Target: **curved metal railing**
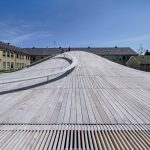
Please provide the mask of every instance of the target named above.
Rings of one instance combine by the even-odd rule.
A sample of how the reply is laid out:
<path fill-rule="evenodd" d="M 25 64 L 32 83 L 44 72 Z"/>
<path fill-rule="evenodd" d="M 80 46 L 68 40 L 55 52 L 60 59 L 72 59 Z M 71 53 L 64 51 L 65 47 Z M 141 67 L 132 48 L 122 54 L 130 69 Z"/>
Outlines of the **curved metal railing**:
<path fill-rule="evenodd" d="M 27 78 L 15 79 L 13 79 L 5 81 L 0 81 L 0 84 L 4 84 L 18 82 L 32 80 L 37 79 L 46 78 L 47 82 L 49 79 L 49 77 L 56 75 L 62 74 L 67 72 L 75 67 L 76 67 L 76 66 L 78 62 L 76 58 L 72 56 L 71 56 L 68 54 L 60 54 L 65 56 L 63 57 L 69 59 L 73 62 L 69 65 L 69 66 L 61 70 L 53 72 L 53 73 L 40 76 L 36 76 Z M 56 57 L 58 56 L 54 57 L 54 58 L 58 58 Z"/>
<path fill-rule="evenodd" d="M 53 54 L 55 55 L 48 56 L 33 63 L 27 66 L 26 68 L 28 68 L 43 62 L 58 55 L 59 54 Z"/>

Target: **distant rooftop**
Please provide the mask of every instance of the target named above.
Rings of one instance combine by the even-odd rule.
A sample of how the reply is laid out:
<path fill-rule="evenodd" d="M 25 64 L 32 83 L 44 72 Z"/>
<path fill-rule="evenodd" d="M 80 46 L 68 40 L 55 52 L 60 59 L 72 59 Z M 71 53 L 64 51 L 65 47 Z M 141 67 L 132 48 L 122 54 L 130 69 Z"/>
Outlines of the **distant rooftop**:
<path fill-rule="evenodd" d="M 68 48 L 60 48 L 62 47 L 58 48 L 34 48 L 36 47 L 30 48 L 21 48 L 14 46 L 9 43 L 0 42 L 0 48 L 5 49 L 11 50 L 13 51 L 22 53 L 35 56 L 47 56 L 61 53 L 62 49 L 65 51 L 67 51 L 70 49 Z M 106 55 L 137 55 L 137 54 L 134 50 L 129 47 L 102 47 L 96 48 L 88 47 L 86 48 L 82 47 L 80 48 L 70 48 L 72 52 L 73 51 L 82 51 L 89 52 L 99 55 L 103 56 Z"/>
<path fill-rule="evenodd" d="M 15 46 L 10 44 L 10 43 L 1 42 L 0 40 L 0 49 L 5 49 L 10 50 L 15 52 L 27 54 L 28 53 L 23 52 L 21 49 L 21 48 Z"/>
<path fill-rule="evenodd" d="M 145 65 L 150 64 L 150 55 L 145 55 L 147 56 L 140 55 L 142 56 L 133 56 L 128 60 L 131 61 L 131 59 L 136 59 L 137 60 L 139 64 L 141 64 Z"/>
<path fill-rule="evenodd" d="M 150 52 L 147 50 L 146 49 L 145 55 L 150 55 Z"/>
<path fill-rule="evenodd" d="M 13 45 L 12 45 L 9 43 L 1 42 L 0 40 L 0 48 L 6 48 L 12 50 L 18 50 L 19 48 Z"/>
<path fill-rule="evenodd" d="M 137 54 L 134 50 L 129 47 L 103 47 L 99 48 L 71 48 L 71 51 L 82 51 L 89 52 L 99 55 L 103 56 L 104 55 L 137 55 Z M 67 51 L 70 49 L 68 48 L 37 48 L 33 47 L 35 48 L 24 48 L 23 47 L 22 52 L 27 53 L 31 55 L 38 55 L 42 56 L 41 55 L 45 56 L 50 55 L 57 54 L 61 53 L 62 49 L 65 51 Z"/>

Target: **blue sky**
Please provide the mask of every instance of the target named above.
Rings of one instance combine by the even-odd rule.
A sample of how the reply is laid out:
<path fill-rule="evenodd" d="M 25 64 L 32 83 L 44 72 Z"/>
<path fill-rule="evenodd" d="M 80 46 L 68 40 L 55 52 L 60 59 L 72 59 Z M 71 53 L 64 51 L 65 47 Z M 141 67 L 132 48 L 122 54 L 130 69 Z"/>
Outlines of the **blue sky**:
<path fill-rule="evenodd" d="M 17 46 L 24 47 L 54 47 L 54 42 L 56 47 L 62 46 L 63 47 L 85 47 L 89 46 L 94 47 L 128 46 L 136 50 L 140 47 L 141 43 L 145 49 L 150 49 L 150 0 L 0 0 L 0 7 L 1 5 L 0 14 L 0 40 L 3 41 L 9 42 Z"/>

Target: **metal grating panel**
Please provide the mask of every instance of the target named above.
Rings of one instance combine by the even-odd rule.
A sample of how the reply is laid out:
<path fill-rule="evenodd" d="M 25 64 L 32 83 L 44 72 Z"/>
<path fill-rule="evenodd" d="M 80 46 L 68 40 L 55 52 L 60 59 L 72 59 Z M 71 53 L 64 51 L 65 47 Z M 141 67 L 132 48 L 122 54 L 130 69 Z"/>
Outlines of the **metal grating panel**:
<path fill-rule="evenodd" d="M 20 149 L 47 149 L 54 150 L 59 149 L 57 150 L 72 149 L 84 149 L 88 150 L 97 149 L 150 149 L 150 125 L 4 125 L 0 127 L 0 149 L 5 150 L 9 149 L 13 150 Z"/>

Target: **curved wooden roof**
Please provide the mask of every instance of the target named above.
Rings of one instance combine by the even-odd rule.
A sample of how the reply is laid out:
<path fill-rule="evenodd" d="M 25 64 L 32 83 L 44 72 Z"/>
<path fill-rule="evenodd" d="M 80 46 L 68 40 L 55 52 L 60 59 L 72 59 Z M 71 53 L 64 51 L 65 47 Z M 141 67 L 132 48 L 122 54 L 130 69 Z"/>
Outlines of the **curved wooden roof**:
<path fill-rule="evenodd" d="M 90 53 L 77 51 L 75 52 L 67 52 L 72 56 L 77 58 L 79 64 L 71 71 L 64 75 L 51 79 L 47 82 L 44 80 L 36 80 L 32 81 L 0 85 L 0 125 L 1 123 L 0 132 L 0 136 L 6 134 L 1 131 L 11 130 L 17 132 L 27 129 L 27 135 L 33 137 L 36 133 L 36 127 L 44 133 L 37 133 L 37 137 L 41 136 L 41 138 L 47 136 L 47 141 L 51 131 L 58 136 L 53 137 L 57 142 L 51 146 L 55 149 L 54 145 L 59 149 L 60 144 L 64 149 L 69 147 L 62 145 L 61 133 L 64 138 L 67 142 L 67 136 L 64 135 L 66 130 L 71 131 L 68 137 L 69 142 L 77 143 L 74 140 L 78 140 L 77 145 L 78 148 L 90 147 L 92 149 L 100 146 L 109 148 L 109 146 L 113 149 L 117 147 L 117 146 L 130 149 L 131 147 L 136 148 L 149 147 L 148 140 L 150 136 L 150 75 L 149 73 L 129 68 L 112 62 L 103 58 Z M 14 73 L 16 77 L 20 75 L 24 76 L 32 76 L 32 74 L 39 74 L 45 71 L 53 71 L 68 66 L 69 62 L 64 59 L 51 59 L 39 64 L 25 70 L 19 71 Z M 84 138 L 81 140 L 77 137 L 74 137 L 79 130 L 79 132 L 83 127 L 83 132 L 90 131 L 90 133 L 86 135 L 83 133 Z M 5 77 L 2 73 L 0 80 L 15 76 L 10 74 Z M 32 140 L 28 141 L 22 139 L 27 145 L 36 142 Z M 134 142 L 135 140 L 139 140 L 140 144 L 139 145 Z M 70 148 L 76 148 L 74 143 Z M 15 140 L 17 139 L 12 137 L 10 140 Z M 6 144 L 5 139 L 1 142 Z M 79 146 L 79 142 L 82 141 L 81 146 Z M 31 128 L 33 123 L 35 128 Z M 106 131 L 103 136 L 102 131 Z M 116 134 L 120 131 L 124 133 Z M 87 135 L 88 141 L 85 140 Z M 101 143 L 103 139 L 105 143 Z M 19 136 L 19 133 L 13 133 L 16 134 Z M 60 132 L 62 128 L 63 133 Z M 38 126 L 42 124 L 44 126 Z M 22 134 L 26 134 L 23 131 Z M 33 132 L 28 132 L 33 130 Z M 97 133 L 92 131 L 97 131 Z"/>

